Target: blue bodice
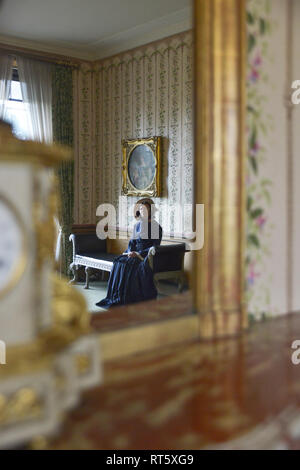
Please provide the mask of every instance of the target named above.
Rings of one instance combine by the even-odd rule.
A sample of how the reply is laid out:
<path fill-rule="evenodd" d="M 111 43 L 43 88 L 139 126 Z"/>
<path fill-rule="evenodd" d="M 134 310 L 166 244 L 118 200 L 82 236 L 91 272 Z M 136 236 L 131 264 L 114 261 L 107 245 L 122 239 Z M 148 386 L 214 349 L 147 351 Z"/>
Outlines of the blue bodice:
<path fill-rule="evenodd" d="M 160 225 L 154 220 L 150 222 L 146 221 L 140 221 L 135 224 L 132 237 L 129 243 L 127 251 L 135 251 L 140 253 L 144 257 L 148 256 L 147 255 L 150 247 L 160 245 L 162 237 L 162 229 Z"/>

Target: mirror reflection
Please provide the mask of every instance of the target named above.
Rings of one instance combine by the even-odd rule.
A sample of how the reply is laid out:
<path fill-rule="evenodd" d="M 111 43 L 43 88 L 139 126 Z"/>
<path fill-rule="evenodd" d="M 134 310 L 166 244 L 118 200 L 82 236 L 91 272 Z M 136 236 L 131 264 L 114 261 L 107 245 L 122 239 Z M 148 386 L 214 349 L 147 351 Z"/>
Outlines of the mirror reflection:
<path fill-rule="evenodd" d="M 187 0 L 165 1 L 152 7 L 153 18 L 161 17 L 164 9 L 167 15 L 183 15 L 185 27 L 138 42 L 133 49 L 121 41 L 116 49 L 97 50 L 94 60 L 83 60 L 78 57 L 63 57 L 59 60 L 53 56 L 27 50 L 3 51 L 1 78 L 4 84 L 2 117 L 12 125 L 14 134 L 18 138 L 48 143 L 56 142 L 73 149 L 74 162 L 64 162 L 55 172 L 55 189 L 58 202 L 54 218 L 56 234 L 53 260 L 58 274 L 67 278 L 71 285 L 84 296 L 90 313 L 104 314 L 113 307 L 136 305 L 148 301 L 161 301 L 189 290 L 192 253 L 189 246 L 193 236 L 194 197 L 193 112 L 193 37 L 191 19 L 191 2 Z M 130 153 L 127 163 L 127 172 L 133 190 L 127 196 L 122 189 L 123 155 L 122 141 L 148 139 L 152 138 L 155 143 L 138 145 Z M 41 191 L 45 207 L 44 220 L 51 186 L 47 183 Z"/>

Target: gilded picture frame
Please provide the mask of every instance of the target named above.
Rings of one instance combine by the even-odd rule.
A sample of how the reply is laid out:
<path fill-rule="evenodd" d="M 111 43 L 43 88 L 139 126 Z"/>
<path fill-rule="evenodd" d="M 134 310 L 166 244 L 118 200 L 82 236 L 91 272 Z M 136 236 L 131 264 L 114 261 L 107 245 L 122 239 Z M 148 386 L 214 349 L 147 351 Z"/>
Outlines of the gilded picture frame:
<path fill-rule="evenodd" d="M 127 140 L 122 140 L 123 161 L 122 168 L 122 195 L 144 197 L 161 197 L 161 164 L 162 138 L 157 136 L 148 138 L 133 139 Z"/>

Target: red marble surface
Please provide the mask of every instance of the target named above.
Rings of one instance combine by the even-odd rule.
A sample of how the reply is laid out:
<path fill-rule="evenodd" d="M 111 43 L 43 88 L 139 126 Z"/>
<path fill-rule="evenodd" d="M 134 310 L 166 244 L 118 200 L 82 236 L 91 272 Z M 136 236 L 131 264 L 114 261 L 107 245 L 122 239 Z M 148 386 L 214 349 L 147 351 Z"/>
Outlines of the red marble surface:
<path fill-rule="evenodd" d="M 291 361 L 293 339 L 300 339 L 300 315 L 295 314 L 255 325 L 250 331 L 239 338 L 202 343 L 198 342 L 164 349 L 116 361 L 105 366 L 105 384 L 84 394 L 81 405 L 69 415 L 59 438 L 51 443 L 52 449 L 195 449 L 220 447 L 239 448 L 300 448 L 300 366 L 293 365 Z"/>

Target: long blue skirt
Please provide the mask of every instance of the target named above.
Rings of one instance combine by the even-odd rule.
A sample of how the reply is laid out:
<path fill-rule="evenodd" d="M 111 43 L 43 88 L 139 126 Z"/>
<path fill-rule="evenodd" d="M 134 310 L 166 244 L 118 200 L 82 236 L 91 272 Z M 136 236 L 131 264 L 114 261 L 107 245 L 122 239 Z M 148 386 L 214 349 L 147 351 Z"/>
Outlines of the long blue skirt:
<path fill-rule="evenodd" d="M 108 286 L 107 294 L 106 298 L 97 303 L 96 305 L 103 308 L 108 308 L 119 305 L 123 305 L 154 299 L 157 297 L 157 291 L 153 279 L 153 273 L 148 263 L 147 257 L 143 262 L 138 258 L 129 258 L 125 255 L 122 255 L 114 260 L 113 268 L 110 275 Z"/>

